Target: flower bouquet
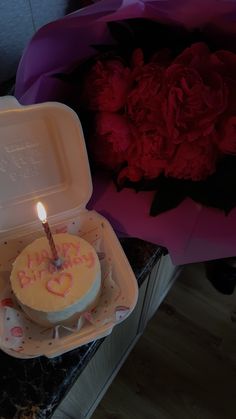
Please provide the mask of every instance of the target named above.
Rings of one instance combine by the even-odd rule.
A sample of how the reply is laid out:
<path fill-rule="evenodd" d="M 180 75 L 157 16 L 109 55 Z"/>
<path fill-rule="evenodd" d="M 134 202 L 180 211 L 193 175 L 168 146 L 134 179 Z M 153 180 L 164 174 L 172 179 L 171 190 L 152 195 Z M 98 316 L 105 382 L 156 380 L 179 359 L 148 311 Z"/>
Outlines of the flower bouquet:
<path fill-rule="evenodd" d="M 116 183 L 118 190 L 129 187 L 139 190 L 156 190 L 149 214 L 154 216 L 177 205 L 188 196 L 200 203 L 221 209 L 228 213 L 236 204 L 236 196 L 234 192 L 236 185 L 236 53 L 224 50 L 210 51 L 206 43 L 202 42 L 192 43 L 194 38 L 200 38 L 199 33 L 171 30 L 176 37 L 167 48 L 166 42 L 157 42 L 163 32 L 171 33 L 169 28 L 156 23 L 138 19 L 109 25 L 113 38 L 117 38 L 117 44 L 106 46 L 94 46 L 101 51 L 95 56 L 90 64 L 86 63 L 86 69 L 83 75 L 79 77 L 80 86 L 78 111 L 81 115 L 82 123 L 87 131 L 88 145 L 92 163 L 96 167 L 108 170 Z M 183 43 L 190 45 L 177 54 L 178 49 L 183 48 Z M 126 39 L 126 43 L 119 42 L 120 38 Z"/>
<path fill-rule="evenodd" d="M 236 185 L 236 95 L 236 55 L 234 49 L 233 23 L 236 15 L 236 6 L 232 2 L 211 0 L 201 1 L 146 1 L 108 1 L 104 0 L 39 29 L 23 55 L 17 74 L 15 95 L 22 104 L 55 100 L 64 102 L 76 110 L 82 123 L 92 168 L 94 192 L 90 205 L 108 217 L 118 232 L 142 238 L 166 246 L 169 250 L 175 263 L 183 263 L 235 255 L 236 241 L 236 196 L 234 192 Z"/>

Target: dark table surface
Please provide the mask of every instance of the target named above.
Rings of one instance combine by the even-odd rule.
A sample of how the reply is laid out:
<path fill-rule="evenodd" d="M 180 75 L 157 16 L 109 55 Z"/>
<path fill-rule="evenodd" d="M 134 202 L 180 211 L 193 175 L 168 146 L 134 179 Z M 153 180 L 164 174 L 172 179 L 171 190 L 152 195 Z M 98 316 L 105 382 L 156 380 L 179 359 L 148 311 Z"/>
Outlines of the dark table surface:
<path fill-rule="evenodd" d="M 105 338 L 103 338 L 73 350 L 67 353 L 51 359 L 42 356 L 37 358 L 23 360 L 11 357 L 0 350 L 0 369 L 1 373 L 0 390 L 0 419 L 24 419 L 28 418 L 35 419 L 42 419 L 49 418 L 93 356 Z M 126 239 L 121 239 L 121 243 L 134 272 L 139 286 L 140 286 L 156 262 L 165 250 L 157 246 L 138 239 L 128 238 Z"/>

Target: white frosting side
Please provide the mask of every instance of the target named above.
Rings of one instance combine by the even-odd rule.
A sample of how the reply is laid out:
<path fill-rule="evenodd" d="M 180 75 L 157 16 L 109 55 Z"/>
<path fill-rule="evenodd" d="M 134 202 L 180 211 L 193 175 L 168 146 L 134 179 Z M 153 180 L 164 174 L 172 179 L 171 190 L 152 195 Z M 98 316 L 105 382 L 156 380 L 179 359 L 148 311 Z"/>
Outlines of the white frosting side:
<path fill-rule="evenodd" d="M 65 324 L 66 320 L 71 322 L 74 319 L 78 319 L 81 313 L 85 312 L 88 308 L 92 308 L 95 304 L 99 295 L 101 286 L 101 277 L 102 276 L 98 275 L 94 284 L 92 288 L 88 294 L 74 304 L 61 311 L 53 312 L 44 312 L 32 309 L 20 303 L 21 306 L 25 313 L 34 321 L 39 324 L 43 326 L 48 326 L 55 325 L 61 323 Z"/>
<path fill-rule="evenodd" d="M 21 254 L 17 257 L 14 263 L 10 279 L 12 288 L 15 295 L 23 309 L 30 318 L 38 323 L 46 326 L 59 323 L 69 319 L 75 315 L 77 316 L 82 312 L 86 310 L 96 299 L 99 293 L 101 285 L 101 273 L 100 264 L 96 253 L 92 246 L 87 242 L 79 237 L 68 234 L 58 234 L 53 236 L 58 252 L 59 257 L 64 261 L 61 269 L 57 269 L 52 262 L 50 248 L 46 236 L 36 240 L 25 248 Z"/>

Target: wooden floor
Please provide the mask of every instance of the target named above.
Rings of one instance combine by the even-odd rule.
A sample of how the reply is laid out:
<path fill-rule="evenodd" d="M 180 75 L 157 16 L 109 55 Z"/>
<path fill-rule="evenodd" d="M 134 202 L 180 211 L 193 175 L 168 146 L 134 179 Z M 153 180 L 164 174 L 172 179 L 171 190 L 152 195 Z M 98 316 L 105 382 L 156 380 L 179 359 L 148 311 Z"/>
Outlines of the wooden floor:
<path fill-rule="evenodd" d="M 149 324 L 145 332 L 133 350 L 95 412 L 91 419 L 236 419 L 236 312 L 236 293 L 232 296 L 225 296 L 216 291 L 204 276 L 204 268 L 200 265 L 189 265 L 180 276 L 163 303 Z"/>

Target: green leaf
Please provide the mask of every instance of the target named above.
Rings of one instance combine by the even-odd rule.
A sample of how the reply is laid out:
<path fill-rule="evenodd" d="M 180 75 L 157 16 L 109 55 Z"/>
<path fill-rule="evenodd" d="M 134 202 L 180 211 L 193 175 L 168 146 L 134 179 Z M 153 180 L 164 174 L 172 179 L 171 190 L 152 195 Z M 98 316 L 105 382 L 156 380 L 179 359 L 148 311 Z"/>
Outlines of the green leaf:
<path fill-rule="evenodd" d="M 117 43 L 122 45 L 125 46 L 128 44 L 130 44 L 134 45 L 134 36 L 128 21 L 115 21 L 113 22 L 108 22 L 107 25 L 111 34 L 113 38 Z"/>
<path fill-rule="evenodd" d="M 159 178 L 158 186 L 153 199 L 150 210 L 150 216 L 156 216 L 164 212 L 176 207 L 187 197 L 189 188 L 191 182 L 187 181 L 170 178 L 167 178 L 163 176 Z"/>
<path fill-rule="evenodd" d="M 236 205 L 236 156 L 225 156 L 220 162 L 215 173 L 204 181 L 198 182 L 193 182 L 192 188 L 189 192 L 189 196 L 194 200 L 206 206 L 211 207 L 217 208 L 224 211 L 227 215 Z"/>

